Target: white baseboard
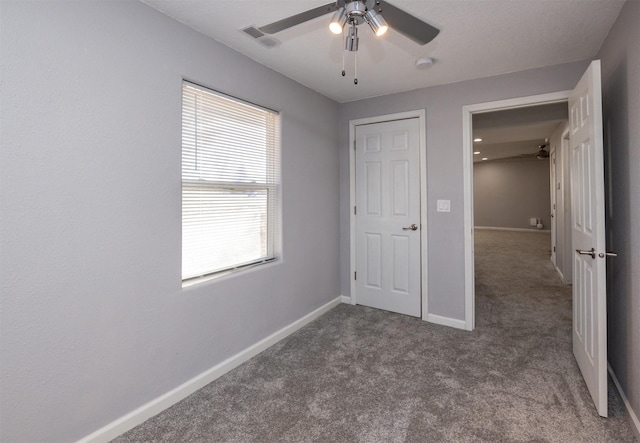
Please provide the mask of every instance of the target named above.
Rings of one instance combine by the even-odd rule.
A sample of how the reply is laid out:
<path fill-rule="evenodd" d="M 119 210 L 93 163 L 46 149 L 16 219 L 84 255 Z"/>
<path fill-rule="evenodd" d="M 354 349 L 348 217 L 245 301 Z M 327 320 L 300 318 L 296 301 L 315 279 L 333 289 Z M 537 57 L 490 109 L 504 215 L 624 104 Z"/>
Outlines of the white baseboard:
<path fill-rule="evenodd" d="M 199 389 L 205 386 L 296 331 L 343 302 L 344 298 L 351 299 L 348 297 L 340 296 L 251 346 L 202 373 L 170 391 L 149 402 L 78 441 L 78 443 L 90 443 L 108 442 L 113 439 L 182 400 Z"/>
<path fill-rule="evenodd" d="M 346 296 L 342 295 L 340 297 L 341 303 L 350 304 L 354 304 L 351 297 L 350 296 Z"/>
<path fill-rule="evenodd" d="M 622 399 L 625 406 L 628 417 L 633 431 L 637 440 L 640 441 L 640 421 L 637 416 L 629 402 L 611 366 L 607 362 L 608 371 L 611 376 L 614 383 Z"/>
<path fill-rule="evenodd" d="M 481 230 L 492 230 L 505 231 L 528 232 L 535 232 L 550 233 L 551 231 L 552 230 L 536 229 L 515 228 L 501 227 L 497 227 L 479 226 L 475 226 L 474 229 Z"/>
<path fill-rule="evenodd" d="M 437 315 L 433 314 L 427 314 L 426 321 L 437 324 L 456 328 L 460 329 L 467 330 L 466 323 L 465 321 Z"/>

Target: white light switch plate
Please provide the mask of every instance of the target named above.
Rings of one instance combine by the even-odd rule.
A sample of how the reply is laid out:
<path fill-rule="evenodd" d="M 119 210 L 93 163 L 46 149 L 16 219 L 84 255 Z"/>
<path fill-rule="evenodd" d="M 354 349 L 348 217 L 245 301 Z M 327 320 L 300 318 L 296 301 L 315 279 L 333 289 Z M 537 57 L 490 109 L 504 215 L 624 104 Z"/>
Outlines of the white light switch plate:
<path fill-rule="evenodd" d="M 451 212 L 451 209 L 450 200 L 437 200 L 437 212 Z"/>

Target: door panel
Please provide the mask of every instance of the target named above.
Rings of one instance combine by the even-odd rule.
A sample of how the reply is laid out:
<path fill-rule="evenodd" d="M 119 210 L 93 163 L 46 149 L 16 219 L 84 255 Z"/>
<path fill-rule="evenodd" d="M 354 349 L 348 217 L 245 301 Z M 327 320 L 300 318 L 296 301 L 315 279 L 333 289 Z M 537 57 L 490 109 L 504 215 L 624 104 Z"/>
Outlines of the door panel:
<path fill-rule="evenodd" d="M 393 216 L 409 216 L 409 166 L 406 160 L 394 161 L 391 164 L 392 177 L 391 181 L 393 189 L 392 192 L 392 206 Z"/>
<path fill-rule="evenodd" d="M 392 285 L 391 287 L 393 292 L 400 293 L 409 294 L 410 286 L 410 274 L 409 270 L 411 265 L 409 261 L 410 255 L 410 246 L 408 237 L 396 235 L 392 235 L 392 256 L 394 256 Z"/>
<path fill-rule="evenodd" d="M 382 239 L 380 234 L 369 233 L 365 233 L 366 239 L 366 250 L 363 252 L 366 259 L 366 266 L 364 274 L 366 281 L 366 288 L 381 290 L 382 263 L 381 248 Z"/>
<path fill-rule="evenodd" d="M 356 281 L 357 303 L 369 306 L 419 317 L 421 313 L 421 280 L 420 263 L 421 259 L 420 220 L 419 119 L 415 118 L 356 126 Z M 415 224 L 417 229 L 405 229 Z"/>
<path fill-rule="evenodd" d="M 382 189 L 381 166 L 381 162 L 367 162 L 365 165 L 366 200 L 367 215 L 372 216 L 381 216 L 382 198 Z"/>
<path fill-rule="evenodd" d="M 600 61 L 593 61 L 569 98 L 571 165 L 572 239 L 574 251 L 573 282 L 573 352 L 600 416 L 607 416 L 607 392 L 606 301 L 606 278 L 604 196 L 602 120 Z"/>

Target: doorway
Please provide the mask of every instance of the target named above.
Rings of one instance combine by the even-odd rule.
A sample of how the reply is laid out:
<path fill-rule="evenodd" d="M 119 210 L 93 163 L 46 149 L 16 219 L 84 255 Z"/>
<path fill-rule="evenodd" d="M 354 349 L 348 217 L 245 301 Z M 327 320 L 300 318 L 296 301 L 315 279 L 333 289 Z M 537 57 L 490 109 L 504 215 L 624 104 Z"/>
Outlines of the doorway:
<path fill-rule="evenodd" d="M 350 233 L 351 302 L 419 317 L 426 318 L 428 310 L 427 283 L 427 250 L 426 153 L 425 110 L 407 112 L 350 121 Z"/>
<path fill-rule="evenodd" d="M 557 172 L 558 166 L 567 159 L 561 153 L 562 136 L 568 126 L 568 109 L 566 100 L 559 102 L 488 111 L 472 114 L 473 154 L 473 177 L 474 257 L 475 289 L 485 294 L 487 274 L 486 258 L 479 255 L 481 249 L 485 254 L 500 256 L 500 249 L 506 254 L 513 248 L 521 251 L 508 263 L 514 278 L 525 277 L 535 268 L 540 273 L 557 273 L 556 252 L 565 248 L 564 236 L 555 236 L 557 221 L 562 225 L 565 219 L 555 216 L 558 208 L 562 214 L 564 201 L 556 198 L 558 190 L 566 188 Z M 527 249 L 538 251 L 539 255 L 528 257 Z M 490 243 L 496 251 L 488 247 L 487 238 L 493 239 Z M 520 245 L 526 237 L 529 247 Z M 476 295 L 475 302 L 487 299 Z M 552 274 L 550 283 L 555 281 Z M 559 253 L 560 258 L 567 254 Z"/>
<path fill-rule="evenodd" d="M 465 251 L 464 255 L 465 267 L 465 329 L 473 330 L 475 325 L 474 252 L 475 254 L 474 241 L 473 191 L 473 146 L 472 131 L 473 127 L 472 120 L 474 114 L 478 114 L 509 109 L 514 109 L 539 105 L 567 102 L 571 91 L 560 92 L 498 101 L 465 106 L 463 110 L 463 177 L 464 209 L 464 223 Z"/>

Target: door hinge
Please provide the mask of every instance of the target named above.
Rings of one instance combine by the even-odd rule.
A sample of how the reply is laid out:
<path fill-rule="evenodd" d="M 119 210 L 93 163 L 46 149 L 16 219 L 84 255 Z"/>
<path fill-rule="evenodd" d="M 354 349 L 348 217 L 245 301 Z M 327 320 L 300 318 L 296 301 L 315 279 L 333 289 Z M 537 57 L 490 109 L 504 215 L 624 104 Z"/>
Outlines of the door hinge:
<path fill-rule="evenodd" d="M 357 272 L 354 272 L 354 280 L 357 280 Z"/>
<path fill-rule="evenodd" d="M 357 208 L 358 207 L 354 206 L 354 215 L 357 215 Z"/>
<path fill-rule="evenodd" d="M 556 252 L 556 246 L 553 246 L 553 252 Z"/>
<path fill-rule="evenodd" d="M 356 149 L 356 140 L 354 140 L 353 143 L 353 148 L 355 152 Z"/>

